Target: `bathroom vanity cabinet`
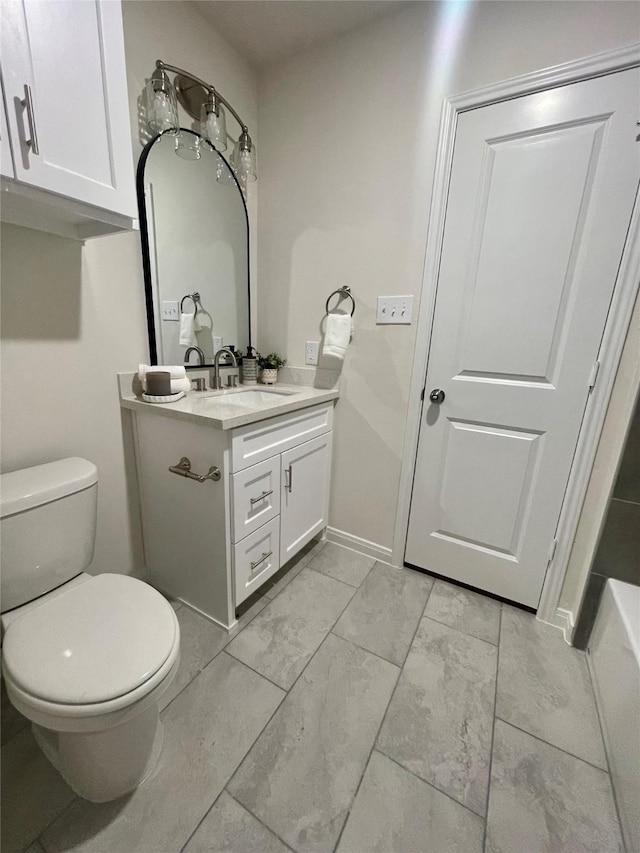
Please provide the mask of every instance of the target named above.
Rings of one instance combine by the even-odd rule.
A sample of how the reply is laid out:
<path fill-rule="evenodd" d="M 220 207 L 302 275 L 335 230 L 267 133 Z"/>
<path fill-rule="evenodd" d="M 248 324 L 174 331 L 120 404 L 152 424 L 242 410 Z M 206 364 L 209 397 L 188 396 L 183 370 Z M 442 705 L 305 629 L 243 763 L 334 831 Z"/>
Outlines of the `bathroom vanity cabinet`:
<path fill-rule="evenodd" d="M 157 588 L 182 601 L 229 629 L 235 623 L 235 609 L 282 567 L 328 523 L 333 417 L 333 392 L 316 392 L 305 407 L 279 415 L 263 411 L 261 419 L 233 428 L 216 428 L 193 412 L 205 411 L 205 404 L 190 403 L 191 413 L 170 412 L 168 408 L 122 399 L 122 406 L 133 409 L 137 468 L 148 579 Z M 213 465 L 220 470 L 220 479 L 200 482 L 169 471 L 187 456 L 193 472 L 206 475 Z M 319 397 L 325 401 L 314 404 Z"/>
<path fill-rule="evenodd" d="M 2 26 L 2 84 L 3 88 L 2 123 L 2 218 L 6 221 L 79 239 L 131 228 L 137 216 L 129 115 L 121 3 L 104 0 L 41 2 L 6 0 L 1 4 Z"/>

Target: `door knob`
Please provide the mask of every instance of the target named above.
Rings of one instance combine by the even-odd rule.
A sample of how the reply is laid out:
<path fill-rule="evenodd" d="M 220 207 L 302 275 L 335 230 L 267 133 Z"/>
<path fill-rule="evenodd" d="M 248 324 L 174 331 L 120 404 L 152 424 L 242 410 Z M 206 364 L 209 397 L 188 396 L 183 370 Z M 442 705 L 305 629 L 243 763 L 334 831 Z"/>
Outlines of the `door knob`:
<path fill-rule="evenodd" d="M 429 397 L 430 401 L 435 404 L 440 404 L 444 401 L 445 397 L 445 392 L 440 389 L 435 389 L 430 392 Z"/>

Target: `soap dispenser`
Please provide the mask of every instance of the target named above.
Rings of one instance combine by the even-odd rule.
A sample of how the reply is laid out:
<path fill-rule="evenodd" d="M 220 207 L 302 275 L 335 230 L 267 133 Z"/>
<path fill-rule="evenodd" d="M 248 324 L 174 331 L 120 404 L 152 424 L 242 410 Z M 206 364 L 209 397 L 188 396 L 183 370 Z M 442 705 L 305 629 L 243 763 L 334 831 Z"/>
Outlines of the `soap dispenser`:
<path fill-rule="evenodd" d="M 242 382 L 243 385 L 257 385 L 257 354 L 255 348 L 248 346 L 247 353 L 241 360 Z"/>

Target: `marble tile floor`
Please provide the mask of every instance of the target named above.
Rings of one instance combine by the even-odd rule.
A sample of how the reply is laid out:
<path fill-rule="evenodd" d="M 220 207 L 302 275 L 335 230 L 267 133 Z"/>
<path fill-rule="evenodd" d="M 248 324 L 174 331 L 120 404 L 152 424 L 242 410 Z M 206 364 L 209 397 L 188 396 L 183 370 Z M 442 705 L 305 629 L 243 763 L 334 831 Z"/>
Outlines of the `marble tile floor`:
<path fill-rule="evenodd" d="M 396 569 L 331 543 L 314 543 L 249 602 L 232 637 L 185 607 L 176 607 L 182 630 L 182 659 L 176 682 L 162 702 L 165 744 L 159 770 L 134 793 L 113 803 L 93 805 L 76 797 L 37 749 L 28 726 L 2 696 L 2 853 L 56 853 L 63 851 L 103 851 L 107 853 L 284 853 L 291 850 L 348 853 L 538 853 L 613 853 L 624 850 L 585 655 L 566 645 L 559 631 L 538 623 L 531 614 L 408 569 Z"/>

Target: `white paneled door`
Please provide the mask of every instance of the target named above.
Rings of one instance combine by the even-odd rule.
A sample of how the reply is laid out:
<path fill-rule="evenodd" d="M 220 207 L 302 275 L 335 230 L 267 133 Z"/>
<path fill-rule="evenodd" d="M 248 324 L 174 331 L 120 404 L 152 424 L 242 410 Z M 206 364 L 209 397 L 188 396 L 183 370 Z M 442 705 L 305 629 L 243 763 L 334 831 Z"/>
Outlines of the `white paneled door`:
<path fill-rule="evenodd" d="M 406 562 L 532 607 L 537 607 L 587 400 L 640 176 L 640 149 L 637 122 L 640 118 L 640 70 L 632 69 L 476 109 L 460 114 L 456 134 L 405 557 Z"/>

